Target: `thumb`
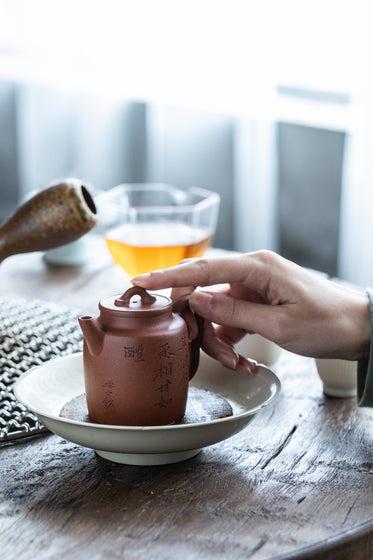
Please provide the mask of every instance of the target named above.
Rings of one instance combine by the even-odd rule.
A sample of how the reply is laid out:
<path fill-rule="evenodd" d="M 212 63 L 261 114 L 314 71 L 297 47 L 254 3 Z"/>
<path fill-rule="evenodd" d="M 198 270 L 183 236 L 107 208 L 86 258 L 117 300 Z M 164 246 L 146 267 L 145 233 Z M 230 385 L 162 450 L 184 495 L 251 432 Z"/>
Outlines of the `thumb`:
<path fill-rule="evenodd" d="M 267 338 L 273 339 L 274 332 L 274 318 L 278 309 L 274 306 L 251 302 L 237 299 L 223 293 L 216 292 L 198 291 L 190 295 L 189 304 L 193 311 L 211 322 L 228 327 L 240 328 L 248 332 L 261 334 Z"/>

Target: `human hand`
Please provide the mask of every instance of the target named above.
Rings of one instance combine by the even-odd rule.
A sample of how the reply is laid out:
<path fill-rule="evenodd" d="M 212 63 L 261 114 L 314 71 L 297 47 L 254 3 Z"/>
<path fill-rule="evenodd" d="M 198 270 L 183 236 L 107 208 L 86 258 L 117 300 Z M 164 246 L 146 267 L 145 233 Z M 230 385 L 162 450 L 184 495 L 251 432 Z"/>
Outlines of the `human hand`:
<path fill-rule="evenodd" d="M 172 268 L 156 271 L 136 277 L 131 282 L 148 289 L 174 288 L 172 294 L 173 299 L 190 292 L 189 303 L 192 310 L 205 319 L 203 342 L 202 347 L 210 355 L 232 369 L 253 370 L 234 349 L 234 345 L 247 333 L 257 333 L 288 350 L 305 356 L 356 360 L 369 355 L 370 333 L 370 313 L 368 297 L 365 293 L 349 289 L 328 280 L 321 275 L 307 270 L 269 251 L 213 258 L 192 259 Z M 196 291 L 196 287 L 212 286 L 218 284 L 228 284 L 222 291 L 202 290 Z"/>

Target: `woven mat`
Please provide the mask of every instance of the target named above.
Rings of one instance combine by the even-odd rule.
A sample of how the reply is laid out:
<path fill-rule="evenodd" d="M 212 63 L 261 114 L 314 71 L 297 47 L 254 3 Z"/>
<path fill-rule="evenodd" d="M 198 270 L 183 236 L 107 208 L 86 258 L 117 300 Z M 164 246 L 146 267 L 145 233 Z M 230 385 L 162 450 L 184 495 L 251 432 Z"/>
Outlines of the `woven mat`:
<path fill-rule="evenodd" d="M 39 422 L 36 416 L 25 408 L 14 396 L 13 387 L 20 375 L 35 366 L 57 357 L 81 351 L 83 338 L 77 319 L 78 314 L 69 309 L 41 301 L 32 301 L 0 297 L 0 443 L 40 433 L 48 430 Z"/>

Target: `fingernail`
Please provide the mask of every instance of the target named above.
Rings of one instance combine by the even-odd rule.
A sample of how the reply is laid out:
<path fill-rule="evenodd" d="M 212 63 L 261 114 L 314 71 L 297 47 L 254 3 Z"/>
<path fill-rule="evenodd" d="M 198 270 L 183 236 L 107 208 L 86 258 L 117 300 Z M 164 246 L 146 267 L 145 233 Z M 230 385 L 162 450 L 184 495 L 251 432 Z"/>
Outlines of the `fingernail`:
<path fill-rule="evenodd" d="M 191 294 L 191 295 L 189 299 L 189 302 L 192 309 L 198 312 L 199 311 L 206 310 L 209 306 L 212 299 L 212 295 L 206 292 L 200 292 L 196 291 Z"/>
<path fill-rule="evenodd" d="M 257 363 L 257 361 L 240 356 L 239 367 L 240 371 L 245 372 L 250 374 L 254 374 L 257 370 L 258 361 Z"/>
<path fill-rule="evenodd" d="M 223 352 L 219 354 L 219 361 L 226 367 L 233 370 L 236 370 L 238 362 L 237 358 L 233 355 L 230 353 L 227 353 Z"/>
<path fill-rule="evenodd" d="M 131 283 L 135 285 L 142 284 L 143 281 L 145 281 L 150 278 L 150 273 L 146 273 L 139 275 L 131 279 Z"/>

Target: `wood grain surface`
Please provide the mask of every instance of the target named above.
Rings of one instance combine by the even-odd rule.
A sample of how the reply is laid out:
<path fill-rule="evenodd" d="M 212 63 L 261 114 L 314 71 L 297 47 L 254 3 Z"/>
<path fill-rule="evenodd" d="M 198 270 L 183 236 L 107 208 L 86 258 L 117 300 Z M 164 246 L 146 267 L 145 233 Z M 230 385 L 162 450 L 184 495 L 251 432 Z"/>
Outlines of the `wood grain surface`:
<path fill-rule="evenodd" d="M 154 467 L 138 467 L 115 464 L 100 458 L 92 451 L 50 434 L 0 446 L 0 555 L 4 560 L 115 559 L 138 560 L 273 559 L 342 559 L 364 560 L 373 558 L 373 408 L 357 408 L 355 398 L 340 399 L 324 396 L 313 360 L 283 352 L 273 368 L 282 382 L 282 392 L 274 404 L 258 414 L 244 431 L 228 440 L 205 449 L 193 459 L 177 464 Z M 96 309 L 104 287 L 113 293 L 125 277 L 109 262 L 72 269 L 45 266 L 39 255 L 26 255 L 6 260 L 0 269 L 0 283 L 2 295 L 37 297 L 78 307 L 91 306 Z"/>

